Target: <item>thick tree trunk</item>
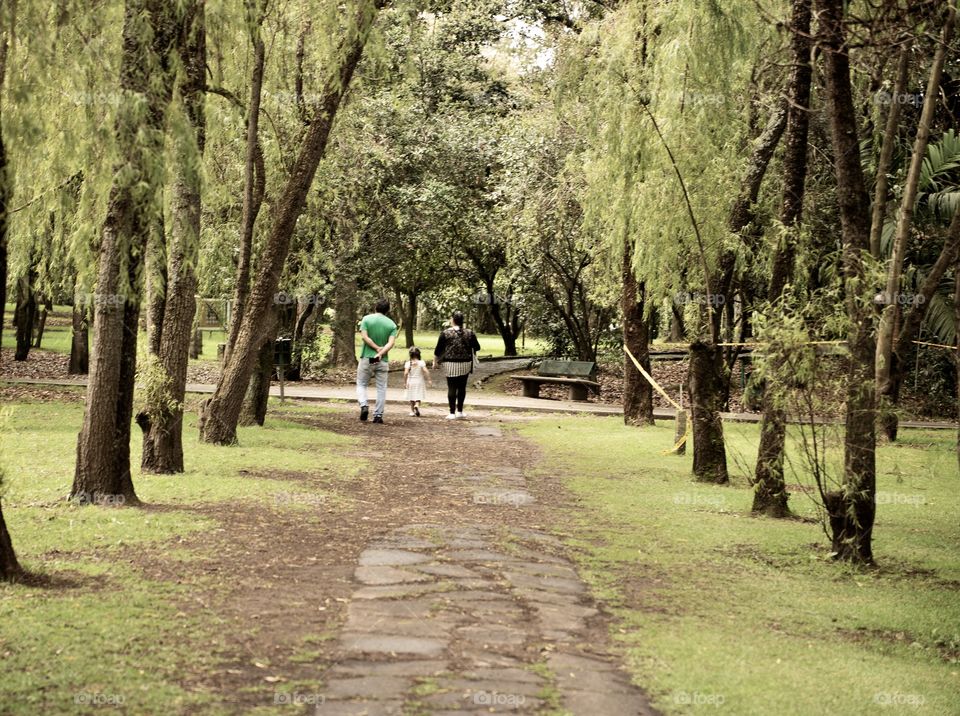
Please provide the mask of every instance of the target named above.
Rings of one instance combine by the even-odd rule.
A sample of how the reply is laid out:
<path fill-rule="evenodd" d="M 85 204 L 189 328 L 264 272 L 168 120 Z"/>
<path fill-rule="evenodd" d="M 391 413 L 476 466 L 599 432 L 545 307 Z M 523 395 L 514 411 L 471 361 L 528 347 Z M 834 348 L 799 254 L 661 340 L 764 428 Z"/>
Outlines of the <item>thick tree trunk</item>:
<path fill-rule="evenodd" d="M 201 213 L 201 160 L 205 143 L 205 116 L 204 112 L 206 55 L 204 2 L 200 0 L 185 6 L 185 18 L 180 27 L 179 49 L 183 70 L 180 89 L 186 119 L 192 131 L 181 133 L 177 140 L 177 159 L 171 203 L 172 222 L 168 263 L 164 271 L 166 285 L 157 333 L 157 360 L 168 381 L 162 400 L 146 408 L 137 421 L 144 429 L 141 467 L 144 472 L 175 473 L 184 471 L 182 435 L 188 359 L 196 308 L 196 282 L 195 269 L 199 252 Z"/>
<path fill-rule="evenodd" d="M 53 310 L 53 303 L 52 298 L 45 295 L 40 303 L 41 307 L 37 321 L 36 332 L 33 347 L 39 349 L 41 348 L 43 336 L 45 331 L 45 327 L 48 316 Z"/>
<path fill-rule="evenodd" d="M 722 384 L 726 377 L 717 373 L 725 367 L 720 347 L 698 341 L 690 345 L 690 354 L 688 378 L 693 434 L 693 472 L 696 480 L 721 484 L 728 482 L 728 478 L 722 420 L 720 416 Z"/>
<path fill-rule="evenodd" d="M 788 113 L 784 159 L 784 185 L 780 219 L 787 232 L 783 242 L 776 247 L 767 297 L 773 307 L 779 301 L 793 274 L 795 239 L 792 229 L 801 222 L 804 201 L 807 160 L 812 68 L 810 61 L 810 33 L 812 0 L 794 0 L 791 25 L 794 68 Z M 785 517 L 790 514 L 783 470 L 786 430 L 786 413 L 781 404 L 777 386 L 768 382 L 764 392 L 759 446 L 754 478 L 754 495 L 752 511 L 774 517 Z"/>
<path fill-rule="evenodd" d="M 947 52 L 952 37 L 956 16 L 956 3 L 950 2 L 947 9 L 948 15 L 933 59 L 922 111 L 916 134 L 908 173 L 905 181 L 892 252 L 888 267 L 883 309 L 876 339 L 875 374 L 880 406 L 890 408 L 888 396 L 895 398 L 897 391 L 891 377 L 897 314 L 900 306 L 899 295 L 903 264 L 910 233 L 923 162 L 925 158 L 933 118 L 940 95 L 940 84 Z M 896 438 L 896 418 L 885 420 L 887 436 L 892 440 Z M 885 413 L 892 415 L 892 409 Z"/>
<path fill-rule="evenodd" d="M 404 326 L 405 338 L 408 348 L 415 345 L 415 340 L 414 333 L 418 308 L 417 302 L 418 300 L 418 295 L 415 291 L 407 294 L 407 305 L 404 317 Z"/>
<path fill-rule="evenodd" d="M 18 562 L 13 546 L 2 512 L 2 508 L 0 508 L 0 581 L 11 581 L 22 575 L 23 571 Z"/>
<path fill-rule="evenodd" d="M 82 503 L 118 498 L 129 503 L 137 502 L 130 471 L 129 448 L 136 363 L 138 322 L 143 284 L 141 258 L 146 250 L 145 239 L 158 204 L 157 163 L 162 161 L 164 116 L 170 99 L 172 78 L 168 66 L 176 23 L 169 4 L 160 0 L 126 0 L 120 78 L 123 100 L 118 109 L 115 131 L 122 155 L 114 171 L 98 256 L 93 347 L 84 418 L 77 446 L 77 464 L 70 497 Z M 145 18 L 151 32 L 143 31 Z"/>
<path fill-rule="evenodd" d="M 873 306 L 862 256 L 869 251 L 870 223 L 869 200 L 863 177 L 857 131 L 857 119 L 850 80 L 849 59 L 843 24 L 844 0 L 819 0 L 820 26 L 824 53 L 828 106 L 843 242 L 843 266 L 846 294 L 845 298 L 848 322 L 848 345 L 850 353 L 847 388 L 843 490 L 827 494 L 826 506 L 830 519 L 834 551 L 838 558 L 860 563 L 872 563 L 872 532 L 876 508 L 874 343 L 872 334 Z"/>
<path fill-rule="evenodd" d="M 150 355 L 155 356 L 159 355 L 164 313 L 166 306 L 166 291 L 168 282 L 167 267 L 167 251 L 164 222 L 161 215 L 152 223 L 147 245 L 147 253 L 145 259 L 145 282 L 146 304 L 145 314 L 147 329 L 147 349 Z"/>
<path fill-rule="evenodd" d="M 956 368 L 957 398 L 957 405 L 958 435 L 956 451 L 958 463 L 960 467 L 960 330 L 956 330 L 956 348 L 954 352 L 954 357 Z M 954 311 L 955 325 L 960 327 L 960 255 L 958 255 L 954 264 L 954 281 L 955 285 L 954 300 Z"/>
<path fill-rule="evenodd" d="M 265 241 L 262 254 L 262 266 L 257 276 L 242 321 L 234 350 L 225 363 L 215 392 L 205 404 L 200 421 L 201 440 L 218 444 L 232 444 L 236 442 L 236 427 L 248 381 L 254 367 L 253 359 L 266 337 L 264 333 L 266 319 L 271 308 L 296 222 L 303 209 L 305 199 L 326 146 L 333 120 L 359 61 L 371 27 L 383 0 L 363 0 L 347 37 L 342 43 L 336 75 L 327 80 L 314 116 L 307 131 L 302 149 L 293 167 L 287 184 L 276 205 L 273 224 Z"/>
<path fill-rule="evenodd" d="M 356 344 L 358 304 L 358 293 L 356 280 L 352 277 L 348 279 L 337 279 L 333 302 L 335 314 L 332 325 L 333 337 L 333 344 L 330 355 L 329 364 L 337 367 L 355 367 L 357 363 Z"/>
<path fill-rule="evenodd" d="M 25 274 L 17 280 L 17 292 L 14 319 L 16 327 L 16 344 L 14 361 L 26 361 L 32 344 L 32 340 L 37 311 L 37 304 L 34 284 L 36 277 L 36 268 L 32 264 Z"/>
<path fill-rule="evenodd" d="M 74 303 L 72 309 L 72 331 L 71 348 L 68 369 L 68 374 L 75 375 L 87 375 L 89 365 L 89 347 L 88 312 L 86 300 L 79 292 L 75 292 Z"/>
<path fill-rule="evenodd" d="M 202 353 L 203 349 L 203 334 L 201 329 L 196 325 L 196 321 L 195 319 L 192 330 L 192 337 L 190 345 L 190 359 L 198 359 Z"/>
<path fill-rule="evenodd" d="M 250 426 L 255 425 L 264 426 L 269 398 L 269 393 L 274 365 L 274 340 L 270 339 L 263 343 L 257 355 L 257 363 L 249 381 L 238 423 L 239 425 Z"/>
<path fill-rule="evenodd" d="M 633 267 L 633 249 L 629 243 L 624 249 L 622 271 L 623 292 L 621 302 L 621 308 L 623 316 L 623 339 L 625 345 L 645 370 L 650 371 L 649 348 L 649 326 L 645 313 L 645 285 L 638 282 Z M 625 425 L 654 425 L 653 410 L 653 394 L 652 387 L 636 368 L 628 356 L 624 356 L 623 404 Z"/>

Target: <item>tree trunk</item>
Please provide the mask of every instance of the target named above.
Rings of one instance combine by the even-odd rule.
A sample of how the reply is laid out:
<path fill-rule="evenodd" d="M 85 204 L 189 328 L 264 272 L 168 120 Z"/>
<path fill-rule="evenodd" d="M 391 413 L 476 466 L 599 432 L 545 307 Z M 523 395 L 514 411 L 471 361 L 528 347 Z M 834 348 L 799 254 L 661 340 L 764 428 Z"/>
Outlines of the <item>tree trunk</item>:
<path fill-rule="evenodd" d="M 956 348 L 954 354 L 954 358 L 956 367 L 957 401 L 958 436 L 956 452 L 958 461 L 958 466 L 960 466 L 960 330 L 956 331 Z M 955 325 L 960 327 L 960 254 L 955 258 L 954 269 L 954 281 L 955 285 L 954 302 L 954 311 Z"/>
<path fill-rule="evenodd" d="M 164 117 L 170 98 L 172 81 L 169 64 L 176 23 L 168 3 L 161 0 L 126 0 L 120 75 L 121 101 L 114 127 L 121 156 L 114 170 L 98 256 L 93 347 L 83 425 L 78 440 L 76 469 L 70 497 L 82 503 L 118 498 L 129 503 L 137 502 L 130 471 L 129 449 L 136 365 L 138 320 L 143 287 L 141 258 L 146 251 L 145 239 L 158 206 L 157 164 L 162 161 Z M 150 31 L 144 31 L 145 18 Z"/>
<path fill-rule="evenodd" d="M 896 316 L 900 303 L 898 299 L 904 258 L 910 233 L 922 167 L 926 152 L 933 118 L 940 95 L 940 85 L 947 51 L 952 37 L 956 14 L 956 3 L 950 2 L 948 6 L 948 14 L 933 60 L 902 198 L 892 252 L 888 267 L 883 309 L 876 340 L 875 375 L 880 406 L 889 407 L 889 397 L 896 393 L 891 376 L 891 368 L 896 330 Z M 892 440 L 896 438 L 896 419 L 894 415 L 892 420 L 885 420 L 887 436 Z"/>
<path fill-rule="evenodd" d="M 201 440 L 222 445 L 236 443 L 236 427 L 248 381 L 253 369 L 253 359 L 265 339 L 264 324 L 273 303 L 293 232 L 326 145 L 334 117 L 359 61 L 371 27 L 383 0 L 363 0 L 358 9 L 358 15 L 342 44 L 336 75 L 327 80 L 314 116 L 307 131 L 302 149 L 293 167 L 287 184 L 276 205 L 273 224 L 265 241 L 262 254 L 262 266 L 257 276 L 242 321 L 234 350 L 224 364 L 220 379 L 213 395 L 205 404 L 200 421 Z"/>
<path fill-rule="evenodd" d="M 274 339 L 264 341 L 258 352 L 256 366 L 252 374 L 248 385 L 238 423 L 239 425 L 250 426 L 255 425 L 264 426 L 269 398 L 269 394 L 274 365 Z"/>
<path fill-rule="evenodd" d="M 191 132 L 180 132 L 176 140 L 176 163 L 171 202 L 172 225 L 163 306 L 159 313 L 162 322 L 155 328 L 158 334 L 156 360 L 169 381 L 157 404 L 146 406 L 138 421 L 144 431 L 141 467 L 144 472 L 161 473 L 183 473 L 184 463 L 182 440 L 183 414 L 189 353 L 196 310 L 196 266 L 199 253 L 201 214 L 201 161 L 205 143 L 205 116 L 204 111 L 206 54 L 204 1 L 196 0 L 184 7 L 185 17 L 180 27 L 179 52 L 183 69 L 180 88 L 186 122 L 190 124 Z"/>
<path fill-rule="evenodd" d="M 871 255 L 875 258 L 880 259 L 882 231 L 886 216 L 886 208 L 888 197 L 888 177 L 892 165 L 893 153 L 895 148 L 902 104 L 898 99 L 905 93 L 907 85 L 910 53 L 910 43 L 904 43 L 899 56 L 897 73 L 889 108 L 889 113 L 886 122 L 876 174 L 876 181 L 872 212 L 870 241 Z"/>
<path fill-rule="evenodd" d="M 166 306 L 165 296 L 168 282 L 167 267 L 167 252 L 164 222 L 162 216 L 158 216 L 151 226 L 151 231 L 147 240 L 147 251 L 145 259 L 145 278 L 146 308 L 145 312 L 148 353 L 153 356 L 159 355 L 164 313 Z"/>
<path fill-rule="evenodd" d="M 698 341 L 690 345 L 690 353 L 688 379 L 693 433 L 693 472 L 696 480 L 721 484 L 728 482 L 728 478 L 722 421 L 720 415 L 722 384 L 725 378 L 717 373 L 718 369 L 723 369 L 722 351 L 720 347 Z"/>
<path fill-rule="evenodd" d="M 2 341 L 2 336 L 7 297 L 8 257 L 8 217 L 9 205 L 13 196 L 13 178 L 8 166 L 6 147 L 3 136 L 2 105 L 0 103 L 0 341 Z M 0 101 L 2 99 L 9 39 L 8 35 L 5 31 L 0 40 Z"/>
<path fill-rule="evenodd" d="M 849 59 L 843 24 L 844 0 L 819 0 L 820 19 L 832 147 L 843 241 L 843 268 L 850 354 L 847 385 L 843 487 L 841 491 L 828 493 L 825 506 L 829 514 L 834 552 L 838 558 L 860 563 L 872 563 L 872 532 L 876 508 L 874 343 L 871 330 L 874 309 L 862 257 L 869 250 L 870 222 L 869 200 L 863 177 L 857 131 L 857 120 L 850 80 Z"/>
<path fill-rule="evenodd" d="M 16 303 L 14 314 L 14 320 L 16 327 L 16 344 L 14 361 L 26 361 L 32 344 L 33 330 L 36 319 L 37 309 L 36 295 L 34 289 L 34 284 L 36 277 L 36 271 L 35 266 L 31 265 L 25 274 L 18 279 Z"/>
<path fill-rule="evenodd" d="M 194 321 L 192 332 L 192 339 L 190 345 L 190 350 L 189 359 L 199 359 L 203 350 L 203 336 L 202 331 L 196 323 L 196 321 Z"/>
<path fill-rule="evenodd" d="M 2 508 L 0 508 L 0 581 L 11 581 L 22 575 L 23 571 L 18 562 L 6 524 L 2 512 Z"/>
<path fill-rule="evenodd" d="M 53 300 L 48 296 L 44 296 L 38 303 L 41 307 L 39 313 L 36 324 L 36 330 L 33 345 L 34 348 L 41 349 L 43 334 L 44 336 L 45 326 L 49 313 L 53 311 Z"/>
<path fill-rule="evenodd" d="M 404 325 L 405 339 L 407 343 L 407 348 L 414 346 L 415 342 L 414 332 L 418 307 L 417 303 L 418 295 L 415 291 L 407 294 L 407 305 L 404 317 Z"/>
<path fill-rule="evenodd" d="M 254 19 L 254 25 L 251 29 L 254 53 L 249 105 L 247 119 L 246 155 L 245 159 L 240 252 L 238 262 L 233 306 L 225 353 L 225 362 L 230 356 L 235 346 L 245 310 L 250 287 L 250 277 L 255 223 L 263 200 L 265 185 L 265 175 L 262 168 L 257 168 L 257 158 L 260 152 L 258 131 L 265 61 L 265 44 L 261 35 L 262 14 Z"/>
<path fill-rule="evenodd" d="M 337 278 L 333 301 L 335 314 L 332 326 L 333 336 L 333 342 L 329 364 L 338 367 L 355 367 L 357 363 L 356 348 L 357 319 L 358 309 L 357 283 L 353 277 L 349 279 Z"/>
<path fill-rule="evenodd" d="M 76 293 L 72 310 L 72 332 L 71 349 L 68 370 L 69 375 L 87 375 L 89 367 L 89 347 L 88 312 L 86 303 L 80 295 Z"/>
<path fill-rule="evenodd" d="M 624 249 L 622 270 L 623 292 L 621 302 L 621 308 L 623 316 L 623 339 L 625 345 L 645 370 L 650 371 L 649 348 L 649 327 L 645 312 L 645 285 L 638 282 L 633 267 L 633 251 L 629 241 Z M 624 372 L 623 395 L 624 423 L 628 425 L 654 425 L 652 387 L 636 368 L 628 356 L 624 356 Z"/>
<path fill-rule="evenodd" d="M 793 230 L 801 221 L 804 201 L 807 160 L 812 67 L 810 63 L 810 50 L 811 0 L 794 0 L 791 25 L 794 69 L 785 142 L 784 164 L 784 184 L 780 220 L 787 231 L 782 244 L 777 245 L 767 297 L 773 307 L 779 301 L 793 274 L 795 243 L 796 239 Z M 759 446 L 754 478 L 754 495 L 752 511 L 774 517 L 789 517 L 788 495 L 783 472 L 786 429 L 786 413 L 779 401 L 778 386 L 768 382 L 764 392 Z"/>

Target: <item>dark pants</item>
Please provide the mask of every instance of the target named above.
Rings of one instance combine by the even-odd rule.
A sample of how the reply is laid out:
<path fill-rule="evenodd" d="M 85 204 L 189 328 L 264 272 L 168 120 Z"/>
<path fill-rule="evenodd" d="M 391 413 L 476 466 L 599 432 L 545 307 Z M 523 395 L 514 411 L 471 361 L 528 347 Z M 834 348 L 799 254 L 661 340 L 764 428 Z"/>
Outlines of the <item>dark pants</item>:
<path fill-rule="evenodd" d="M 463 412 L 467 384 L 470 374 L 457 377 L 447 377 L 449 413 Z"/>

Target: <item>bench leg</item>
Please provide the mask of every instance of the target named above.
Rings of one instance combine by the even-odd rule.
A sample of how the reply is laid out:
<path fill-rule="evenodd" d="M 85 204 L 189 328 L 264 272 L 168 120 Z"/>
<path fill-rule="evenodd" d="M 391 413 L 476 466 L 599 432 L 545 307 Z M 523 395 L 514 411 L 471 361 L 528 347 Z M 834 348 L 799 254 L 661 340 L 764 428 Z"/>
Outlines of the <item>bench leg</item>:
<path fill-rule="evenodd" d="M 573 401 L 587 401 L 588 395 L 587 387 L 579 384 L 571 384 L 569 387 L 569 399 Z"/>
<path fill-rule="evenodd" d="M 522 393 L 524 397 L 535 398 L 540 398 L 540 384 L 530 381 L 523 381 L 523 386 Z"/>

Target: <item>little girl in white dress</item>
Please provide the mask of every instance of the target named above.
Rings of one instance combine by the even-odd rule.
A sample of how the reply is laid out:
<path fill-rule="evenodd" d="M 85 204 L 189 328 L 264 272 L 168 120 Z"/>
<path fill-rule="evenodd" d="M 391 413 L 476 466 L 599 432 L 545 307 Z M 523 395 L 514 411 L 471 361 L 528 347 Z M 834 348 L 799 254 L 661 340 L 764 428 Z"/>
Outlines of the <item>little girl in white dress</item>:
<path fill-rule="evenodd" d="M 404 364 L 404 372 L 406 391 L 406 398 L 410 403 L 410 416 L 420 417 L 420 404 L 425 398 L 425 386 L 428 381 L 432 387 L 432 381 L 426 361 L 421 360 L 420 348 L 410 347 L 410 359 Z"/>

